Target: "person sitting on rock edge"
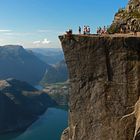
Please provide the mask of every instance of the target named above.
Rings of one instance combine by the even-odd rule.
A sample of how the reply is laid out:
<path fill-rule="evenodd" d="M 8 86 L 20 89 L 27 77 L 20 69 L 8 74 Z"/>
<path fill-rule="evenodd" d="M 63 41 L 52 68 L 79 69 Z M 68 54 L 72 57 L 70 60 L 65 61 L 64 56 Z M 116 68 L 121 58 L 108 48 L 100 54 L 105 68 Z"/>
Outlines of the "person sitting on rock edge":
<path fill-rule="evenodd" d="M 66 31 L 66 34 L 69 39 L 73 38 L 72 37 L 72 29 L 68 29 L 70 30 Z"/>

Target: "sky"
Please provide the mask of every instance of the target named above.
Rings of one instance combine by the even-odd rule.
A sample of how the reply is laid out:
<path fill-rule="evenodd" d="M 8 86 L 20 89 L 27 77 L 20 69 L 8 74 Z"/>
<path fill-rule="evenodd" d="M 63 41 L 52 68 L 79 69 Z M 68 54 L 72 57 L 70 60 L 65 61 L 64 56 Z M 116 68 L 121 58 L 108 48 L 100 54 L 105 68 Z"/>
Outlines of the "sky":
<path fill-rule="evenodd" d="M 26 48 L 39 47 L 61 47 L 58 36 L 64 34 L 67 29 L 73 29 L 73 33 L 78 33 L 78 28 L 79 26 L 83 27 L 85 25 L 89 25 L 92 33 L 95 33 L 97 27 L 106 25 L 106 26 L 111 24 L 115 14 L 119 8 L 124 8 L 128 2 L 128 0 L 0 0 L 0 46 L 10 44 L 22 45 Z"/>

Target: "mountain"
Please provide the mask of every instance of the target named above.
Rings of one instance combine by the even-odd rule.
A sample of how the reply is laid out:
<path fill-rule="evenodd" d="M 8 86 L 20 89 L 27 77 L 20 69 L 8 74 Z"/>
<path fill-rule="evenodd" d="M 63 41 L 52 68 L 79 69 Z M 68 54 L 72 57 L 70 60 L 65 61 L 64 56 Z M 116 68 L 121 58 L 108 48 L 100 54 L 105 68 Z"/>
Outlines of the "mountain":
<path fill-rule="evenodd" d="M 47 66 L 46 64 L 33 54 L 33 53 L 26 50 L 21 46 L 17 45 L 8 45 L 4 46 L 0 46 L 0 79 L 14 78 L 23 81 L 25 81 L 31 84 L 38 84 L 38 83 L 42 78 L 46 70 Z"/>
<path fill-rule="evenodd" d="M 63 60 L 58 63 L 54 65 L 47 70 L 45 75 L 44 76 L 44 77 L 41 82 L 42 84 L 47 83 L 53 83 L 64 82 L 68 80 L 68 73 L 67 66 L 64 60 Z"/>
<path fill-rule="evenodd" d="M 31 48 L 28 50 L 30 50 L 39 58 L 46 63 L 52 65 L 57 63 L 63 60 L 64 58 L 64 56 L 62 50 L 59 48 Z"/>
<path fill-rule="evenodd" d="M 127 6 L 125 7 L 127 8 L 120 8 L 116 14 L 115 15 L 114 21 L 113 22 L 109 30 L 109 32 L 113 33 L 120 32 L 122 29 L 125 30 L 126 33 L 138 31 L 136 32 L 140 32 L 140 25 L 139 27 L 140 23 L 140 1 L 138 0 L 129 0 L 129 2 Z"/>
<path fill-rule="evenodd" d="M 0 83 L 0 133 L 23 130 L 27 128 L 30 125 L 37 119 L 38 119 L 38 116 L 42 114 L 47 108 L 48 107 L 56 105 L 56 104 L 47 94 L 40 91 L 39 91 L 27 83 L 26 82 L 22 82 L 18 80 L 12 79 L 8 79 L 6 80 L 1 80 Z"/>

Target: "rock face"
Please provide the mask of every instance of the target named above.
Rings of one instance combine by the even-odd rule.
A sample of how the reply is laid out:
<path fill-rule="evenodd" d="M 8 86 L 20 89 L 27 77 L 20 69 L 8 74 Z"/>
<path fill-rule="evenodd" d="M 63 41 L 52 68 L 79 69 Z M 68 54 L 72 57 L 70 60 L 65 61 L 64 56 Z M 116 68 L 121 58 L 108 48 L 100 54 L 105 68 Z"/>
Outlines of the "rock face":
<path fill-rule="evenodd" d="M 124 30 L 126 32 L 140 31 L 140 25 L 139 27 L 140 23 L 140 0 L 130 0 L 126 8 L 124 9 L 119 9 L 119 10 L 115 15 L 115 17 L 113 23 L 110 28 L 109 31 L 113 33 L 117 32 L 121 32 L 119 31 Z"/>
<path fill-rule="evenodd" d="M 0 46 L 0 79 L 14 78 L 23 81 L 25 81 L 31 84 L 38 84 L 42 78 L 46 70 L 47 66 L 45 63 L 38 58 L 32 53 L 28 51 L 25 50 L 22 46 L 14 45 L 9 45 L 5 46 Z"/>
<path fill-rule="evenodd" d="M 0 81 L 0 133 L 4 133 L 14 131 L 24 130 L 25 129 L 35 121 L 38 117 L 40 115 L 44 112 L 47 108 L 48 107 L 56 105 L 56 104 L 47 94 L 40 91 L 39 91 L 30 85 L 25 82 L 23 82 L 13 79 L 7 79 L 9 80 L 4 80 Z"/>
<path fill-rule="evenodd" d="M 62 137 L 63 140 L 125 140 L 131 140 L 134 138 L 135 128 L 137 129 L 135 140 L 138 135 L 139 126 L 140 122 L 139 115 L 133 115 L 136 113 L 133 113 L 135 104 L 139 98 L 140 90 L 140 38 L 131 36 L 126 37 L 105 36 L 98 37 L 94 36 L 84 36 L 72 35 L 72 38 L 67 38 L 67 36 L 60 36 L 60 38 L 65 56 L 66 62 L 68 66 L 71 86 L 70 95 L 70 108 L 69 123 L 69 127 L 66 131 Z M 138 112 L 138 107 L 136 108 L 137 112 Z"/>

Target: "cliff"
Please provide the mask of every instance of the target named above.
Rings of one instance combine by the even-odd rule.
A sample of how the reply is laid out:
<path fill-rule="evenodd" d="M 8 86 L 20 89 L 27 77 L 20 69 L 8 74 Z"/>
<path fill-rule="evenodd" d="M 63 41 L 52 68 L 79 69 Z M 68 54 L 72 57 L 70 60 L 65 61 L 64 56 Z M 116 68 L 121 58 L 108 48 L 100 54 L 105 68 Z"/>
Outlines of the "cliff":
<path fill-rule="evenodd" d="M 140 139 L 139 134 L 140 118 L 139 111 L 140 101 L 138 101 L 140 92 L 140 37 L 137 37 L 129 35 L 122 36 L 116 35 L 99 36 L 94 36 L 72 35 L 72 38 L 68 38 L 66 35 L 58 37 L 60 38 L 65 56 L 66 62 L 68 66 L 71 86 L 70 93 L 69 127 L 63 133 L 62 140 L 125 140 Z"/>
<path fill-rule="evenodd" d="M 28 83 L 19 81 L 14 79 L 9 79 L 5 80 L 1 80 L 0 83 L 0 133 L 4 133 L 14 131 L 24 130 L 30 125 L 37 119 L 38 119 L 38 116 L 42 114 L 48 107 L 56 105 L 56 102 L 49 97 L 46 93 L 39 91 L 30 85 Z"/>

